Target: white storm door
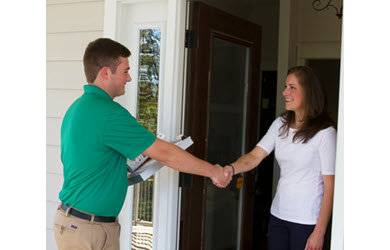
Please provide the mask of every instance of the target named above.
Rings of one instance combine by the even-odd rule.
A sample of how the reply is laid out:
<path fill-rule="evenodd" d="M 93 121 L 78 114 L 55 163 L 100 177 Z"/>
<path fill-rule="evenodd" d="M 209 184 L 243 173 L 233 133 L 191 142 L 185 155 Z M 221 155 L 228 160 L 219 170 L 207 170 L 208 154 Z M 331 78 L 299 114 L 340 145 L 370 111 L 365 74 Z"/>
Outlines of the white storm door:
<path fill-rule="evenodd" d="M 182 118 L 183 95 L 184 48 L 186 0 L 106 0 L 105 5 L 104 36 L 120 42 L 130 49 L 132 53 L 130 60 L 130 74 L 132 78 L 132 82 L 126 85 L 126 94 L 116 100 L 125 107 L 136 117 L 137 113 L 137 104 L 138 68 L 140 29 L 160 29 L 161 33 L 158 106 L 158 113 L 157 132 L 165 135 L 165 140 L 169 141 L 181 136 L 183 116 Z M 178 172 L 164 166 L 156 175 L 154 183 L 153 216 L 153 249 L 169 250 L 176 249 L 177 244 L 179 195 L 178 182 Z M 120 240 L 121 249 L 131 249 L 131 237 L 133 197 L 133 187 L 129 187 L 128 194 L 123 208 L 119 216 L 122 227 Z"/>

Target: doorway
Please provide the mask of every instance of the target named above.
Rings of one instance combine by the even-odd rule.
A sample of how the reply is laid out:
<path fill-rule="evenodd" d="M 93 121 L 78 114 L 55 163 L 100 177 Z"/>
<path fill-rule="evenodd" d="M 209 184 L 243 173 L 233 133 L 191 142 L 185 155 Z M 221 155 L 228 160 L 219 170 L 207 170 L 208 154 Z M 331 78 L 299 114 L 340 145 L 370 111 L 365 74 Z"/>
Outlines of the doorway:
<path fill-rule="evenodd" d="M 188 52 L 188 73 L 186 97 L 187 102 L 186 113 L 185 134 L 192 137 L 194 144 L 189 151 L 196 156 L 213 164 L 217 163 L 223 166 L 234 161 L 240 156 L 250 151 L 258 141 L 258 134 L 260 83 L 260 67 L 261 27 L 248 21 L 231 15 L 200 2 L 191 2 L 190 11 L 190 33 L 194 36 L 189 40 L 195 40 Z M 203 249 L 207 250 L 228 249 L 252 249 L 252 239 L 255 184 L 255 171 L 240 175 L 236 175 L 227 188 L 223 189 L 216 188 L 208 178 L 197 176 L 190 176 L 189 184 L 182 192 L 182 215 L 180 223 L 180 249 Z"/>
<path fill-rule="evenodd" d="M 339 101 L 340 69 L 340 59 L 306 59 L 305 64 L 313 68 L 318 72 L 319 76 L 323 83 L 327 98 L 327 110 L 330 116 L 336 125 L 337 127 L 338 121 L 338 111 Z M 332 227 L 332 218 L 331 218 L 328 225 L 323 250 L 330 250 L 331 235 Z"/>
<path fill-rule="evenodd" d="M 340 69 L 340 59 L 306 59 L 306 64 L 311 67 L 315 69 L 318 73 L 320 78 L 323 82 L 325 90 L 327 97 L 327 109 L 332 120 L 337 124 L 338 120 L 339 91 Z"/>

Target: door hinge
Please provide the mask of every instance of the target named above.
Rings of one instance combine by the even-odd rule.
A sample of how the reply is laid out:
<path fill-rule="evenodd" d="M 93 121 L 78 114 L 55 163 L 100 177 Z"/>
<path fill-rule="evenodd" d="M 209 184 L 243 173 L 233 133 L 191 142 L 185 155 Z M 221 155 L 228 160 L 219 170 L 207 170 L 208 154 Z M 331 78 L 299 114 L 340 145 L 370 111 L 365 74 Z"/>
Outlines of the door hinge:
<path fill-rule="evenodd" d="M 194 30 L 186 30 L 185 35 L 185 47 L 188 48 L 197 48 L 198 44 L 198 32 Z"/>

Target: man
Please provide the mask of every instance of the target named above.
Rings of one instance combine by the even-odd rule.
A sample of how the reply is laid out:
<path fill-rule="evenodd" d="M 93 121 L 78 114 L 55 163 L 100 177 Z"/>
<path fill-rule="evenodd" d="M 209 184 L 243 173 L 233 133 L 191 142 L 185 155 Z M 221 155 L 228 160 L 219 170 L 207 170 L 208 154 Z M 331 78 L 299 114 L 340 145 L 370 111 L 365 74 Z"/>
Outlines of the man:
<path fill-rule="evenodd" d="M 71 105 L 65 115 L 61 129 L 61 158 L 64 169 L 64 180 L 63 187 L 59 194 L 59 198 L 62 202 L 57 211 L 54 224 L 55 238 L 59 249 L 119 249 L 119 240 L 120 226 L 117 217 L 123 205 L 128 187 L 127 182 L 127 158 L 133 159 L 141 153 L 161 162 L 165 165 L 179 171 L 209 177 L 218 187 L 226 187 L 232 178 L 232 174 L 225 174 L 223 168 L 219 165 L 212 165 L 191 155 L 178 147 L 157 138 L 141 126 L 130 113 L 113 99 L 125 93 L 125 83 L 132 81 L 129 72 L 129 61 L 130 51 L 122 45 L 110 39 L 100 38 L 90 43 L 86 49 L 84 56 L 84 69 L 88 84 L 84 86 L 84 94 Z"/>

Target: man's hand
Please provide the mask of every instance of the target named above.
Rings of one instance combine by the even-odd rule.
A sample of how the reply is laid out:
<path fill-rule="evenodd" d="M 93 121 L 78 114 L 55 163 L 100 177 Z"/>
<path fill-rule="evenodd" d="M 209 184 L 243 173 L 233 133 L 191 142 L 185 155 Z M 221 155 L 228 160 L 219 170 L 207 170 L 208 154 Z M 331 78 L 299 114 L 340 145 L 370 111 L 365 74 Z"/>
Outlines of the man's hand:
<path fill-rule="evenodd" d="M 234 172 L 233 167 L 232 165 L 227 165 L 224 167 L 224 171 L 225 175 L 232 175 L 233 177 Z"/>
<path fill-rule="evenodd" d="M 218 174 L 215 176 L 211 178 L 213 182 L 213 184 L 220 188 L 224 188 L 231 182 L 233 173 L 232 171 L 226 171 L 226 167 L 224 168 L 223 168 L 218 164 L 213 165 L 218 168 Z"/>

